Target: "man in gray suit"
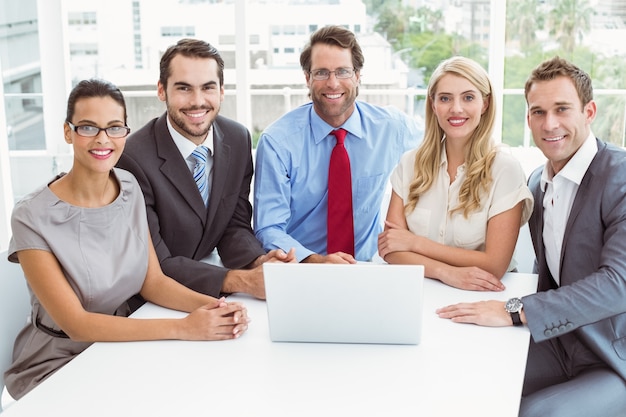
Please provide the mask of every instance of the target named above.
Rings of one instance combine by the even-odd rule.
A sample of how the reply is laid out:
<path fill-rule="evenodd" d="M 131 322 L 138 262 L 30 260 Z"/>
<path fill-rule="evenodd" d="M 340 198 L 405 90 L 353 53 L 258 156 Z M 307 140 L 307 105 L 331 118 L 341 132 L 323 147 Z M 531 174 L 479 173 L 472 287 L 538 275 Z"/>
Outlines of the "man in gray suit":
<path fill-rule="evenodd" d="M 167 113 L 152 120 L 129 137 L 118 166 L 133 173 L 141 186 L 145 199 L 151 236 L 162 268 L 165 273 L 194 290 L 217 297 L 222 293 L 242 292 L 265 299 L 262 264 L 269 260 L 287 261 L 295 260 L 294 256 L 277 250 L 266 253 L 254 235 L 251 226 L 252 207 L 249 201 L 250 186 L 253 173 L 250 133 L 243 125 L 218 115 L 224 97 L 223 60 L 215 48 L 202 40 L 184 39 L 167 49 L 161 59 L 158 98 L 166 103 Z M 225 268 L 204 262 L 216 248 Z"/>
<path fill-rule="evenodd" d="M 626 416 L 626 255 L 626 151 L 596 139 L 589 127 L 597 114 L 589 74 L 557 56 L 539 65 L 532 73 L 526 84 L 525 91 L 528 108 L 527 120 L 536 144 L 548 159 L 545 166 L 530 174 L 529 185 L 535 198 L 533 214 L 529 222 L 536 258 L 536 271 L 539 277 L 538 292 L 520 299 L 448 306 L 438 310 L 440 317 L 452 319 L 457 322 L 494 326 L 519 325 L 527 324 L 532 336 L 528 357 L 519 416 L 608 417 Z"/>

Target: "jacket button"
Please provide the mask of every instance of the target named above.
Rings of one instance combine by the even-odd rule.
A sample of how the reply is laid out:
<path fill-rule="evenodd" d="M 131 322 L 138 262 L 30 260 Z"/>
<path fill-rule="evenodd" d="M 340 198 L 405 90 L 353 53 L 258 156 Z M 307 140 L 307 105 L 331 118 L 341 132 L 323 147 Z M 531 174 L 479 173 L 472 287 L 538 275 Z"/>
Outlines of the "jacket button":
<path fill-rule="evenodd" d="M 546 337 L 550 337 L 552 334 L 552 330 L 548 329 L 547 328 L 544 332 L 544 334 Z"/>

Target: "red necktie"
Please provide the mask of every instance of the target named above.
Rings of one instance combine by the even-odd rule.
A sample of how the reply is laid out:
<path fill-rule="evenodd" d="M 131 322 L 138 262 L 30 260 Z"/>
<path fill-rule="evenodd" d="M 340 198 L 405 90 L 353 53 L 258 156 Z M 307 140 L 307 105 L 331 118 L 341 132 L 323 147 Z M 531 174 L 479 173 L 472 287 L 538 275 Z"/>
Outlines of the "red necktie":
<path fill-rule="evenodd" d="M 344 141 L 348 131 L 342 129 L 338 129 L 331 132 L 338 140 L 331 154 L 329 169 L 328 190 L 327 235 L 327 252 L 328 254 L 340 251 L 354 255 L 354 232 L 350 162 L 349 157 L 344 145 Z"/>

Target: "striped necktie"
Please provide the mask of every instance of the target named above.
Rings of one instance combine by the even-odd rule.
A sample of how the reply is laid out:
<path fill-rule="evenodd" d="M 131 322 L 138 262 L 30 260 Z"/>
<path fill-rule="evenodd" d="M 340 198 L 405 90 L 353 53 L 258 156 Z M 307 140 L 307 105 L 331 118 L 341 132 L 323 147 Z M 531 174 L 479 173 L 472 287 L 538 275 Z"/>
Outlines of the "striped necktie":
<path fill-rule="evenodd" d="M 209 150 L 207 146 L 200 145 L 193 151 L 191 155 L 195 160 L 195 164 L 193 172 L 193 176 L 204 203 L 206 207 L 208 204 L 209 189 L 210 187 L 207 174 L 210 173 L 209 163 L 213 163 L 209 158 Z"/>
<path fill-rule="evenodd" d="M 349 156 L 344 145 L 344 141 L 348 131 L 342 129 L 338 129 L 331 132 L 338 140 L 331 154 L 329 167 L 328 188 L 327 236 L 327 253 L 330 254 L 340 251 L 350 254 L 354 256 L 355 252 L 354 241 L 354 230 L 352 196 L 352 186 Z"/>

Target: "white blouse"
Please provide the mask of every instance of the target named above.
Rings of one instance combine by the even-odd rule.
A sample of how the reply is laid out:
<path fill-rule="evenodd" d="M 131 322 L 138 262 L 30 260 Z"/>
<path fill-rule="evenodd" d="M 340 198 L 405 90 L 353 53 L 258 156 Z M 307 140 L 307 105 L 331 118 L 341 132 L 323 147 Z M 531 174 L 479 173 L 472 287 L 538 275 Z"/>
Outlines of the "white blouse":
<path fill-rule="evenodd" d="M 492 182 L 489 190 L 480 196 L 481 207 L 465 218 L 461 209 L 451 214 L 451 210 L 458 206 L 459 189 L 465 178 L 465 165 L 458 167 L 456 178 L 451 183 L 447 170 L 448 163 L 444 148 L 439 173 L 431 188 L 421 196 L 414 210 L 407 215 L 406 219 L 409 230 L 416 234 L 445 245 L 484 252 L 488 219 L 512 208 L 521 201 L 524 201 L 521 225 L 527 222 L 532 212 L 533 197 L 526 183 L 525 175 L 519 161 L 504 149 L 500 148 L 492 164 Z M 410 184 L 414 177 L 414 162 L 417 148 L 405 153 L 390 178 L 394 192 L 400 196 L 405 205 L 407 201 Z M 513 259 L 508 270 L 515 269 L 516 263 Z"/>

